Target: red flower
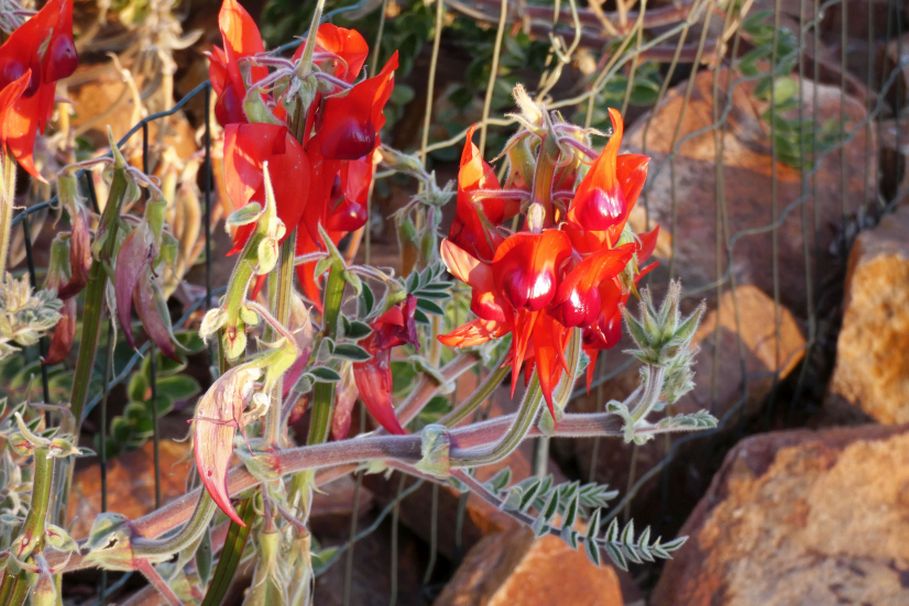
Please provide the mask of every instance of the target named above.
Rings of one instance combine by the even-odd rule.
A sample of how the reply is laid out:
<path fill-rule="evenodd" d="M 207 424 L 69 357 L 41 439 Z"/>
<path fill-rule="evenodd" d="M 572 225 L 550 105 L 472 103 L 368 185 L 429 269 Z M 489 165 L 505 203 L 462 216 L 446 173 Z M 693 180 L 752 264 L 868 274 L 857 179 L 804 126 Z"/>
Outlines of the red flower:
<path fill-rule="evenodd" d="M 460 162 L 456 208 L 456 214 L 449 232 L 449 240 L 481 259 L 491 259 L 496 248 L 503 238 L 493 228 L 516 214 L 520 208 L 520 201 L 490 196 L 477 199 L 474 194 L 479 190 L 499 190 L 499 183 L 493 170 L 481 157 L 478 147 L 474 145 L 472 139 L 476 126 L 472 126 L 468 131 Z"/>
<path fill-rule="evenodd" d="M 295 140 L 284 125 L 250 124 L 242 106 L 250 86 L 268 76 L 270 67 L 256 63 L 255 56 L 265 52 L 258 28 L 248 13 L 234 0 L 225 0 L 218 16 L 224 47 L 212 51 L 210 71 L 212 86 L 218 96 L 216 114 L 221 124 L 230 125 L 225 131 L 225 161 L 226 187 L 236 209 L 252 200 L 262 201 L 262 163 L 267 160 L 273 176 L 278 215 L 284 223 L 288 234 L 297 228 L 297 254 L 305 254 L 324 250 L 320 225 L 336 245 L 349 232 L 363 226 L 366 221 L 367 197 L 373 174 L 373 153 L 379 144 L 379 134 L 385 123 L 384 110 L 394 87 L 394 71 L 399 64 L 396 52 L 377 76 L 352 84 L 358 79 L 369 52 L 367 43 L 358 32 L 328 24 L 318 27 L 313 58 L 314 72 L 320 79 L 320 91 L 327 84 L 332 92 L 318 92 L 307 110 L 303 131 Z M 317 276 L 313 276 L 314 262 L 298 265 L 298 274 L 305 294 L 318 307 L 321 303 Z M 281 98 L 266 98 L 262 98 L 278 120 L 288 117 Z M 254 227 L 247 226 L 236 231 L 232 253 L 241 250 Z M 305 46 L 301 45 L 293 57 L 300 61 Z M 288 67 L 278 67 L 292 77 Z"/>
<path fill-rule="evenodd" d="M 268 68 L 248 62 L 243 62 L 242 59 L 264 52 L 264 45 L 258 28 L 251 16 L 236 0 L 224 0 L 219 13 L 218 21 L 224 48 L 214 47 L 211 52 L 209 74 L 212 88 L 217 96 L 215 114 L 219 123 L 223 125 L 234 123 L 248 122 L 243 108 L 243 102 L 249 85 L 263 79 L 268 73 Z"/>
<path fill-rule="evenodd" d="M 0 48 L 0 145 L 8 149 L 23 168 L 35 177 L 39 177 L 32 158 L 35 138 L 38 131 L 43 132 L 53 112 L 56 81 L 72 74 L 79 64 L 72 36 L 72 0 L 50 0 L 40 11 L 11 34 Z"/>
<path fill-rule="evenodd" d="M 586 252 L 598 249 L 604 243 L 614 245 L 621 235 L 631 211 L 634 206 L 646 180 L 649 157 L 638 154 L 618 154 L 623 132 L 623 123 L 621 115 L 617 110 L 610 108 L 609 112 L 614 131 L 607 144 L 579 185 L 567 213 L 567 229 L 576 247 Z"/>
<path fill-rule="evenodd" d="M 325 99 L 316 120 L 316 132 L 306 149 L 330 160 L 355 160 L 363 157 L 370 153 L 377 147 L 379 140 L 379 133 L 385 123 L 384 108 L 391 95 L 394 85 L 394 71 L 398 66 L 398 56 L 396 51 L 382 69 L 380 73 L 355 85 L 348 91 L 339 93 Z"/>
<path fill-rule="evenodd" d="M 318 229 L 320 223 L 336 245 L 347 232 L 363 227 L 367 218 L 367 198 L 374 171 L 373 153 L 380 143 L 380 130 L 385 125 L 384 109 L 390 97 L 394 83 L 394 70 L 399 66 L 396 52 L 379 74 L 356 85 L 346 92 L 325 100 L 315 121 L 316 132 L 306 145 L 306 152 L 312 163 L 312 182 L 308 206 L 303 216 L 297 242 L 297 254 L 306 254 L 324 249 Z M 298 275 L 303 286 L 303 292 L 318 308 L 321 304 L 317 277 L 313 275 L 315 263 L 298 265 Z"/>
<path fill-rule="evenodd" d="M 263 164 L 268 162 L 278 215 L 289 232 L 299 223 L 303 215 L 309 194 L 310 168 L 308 159 L 302 147 L 284 126 L 260 123 L 248 124 L 230 124 L 225 129 L 225 168 L 226 190 L 236 210 L 253 200 L 264 205 L 265 198 Z M 256 226 L 251 224 L 240 227 L 234 235 L 234 246 L 229 254 L 240 252 Z"/>
<path fill-rule="evenodd" d="M 561 282 L 555 303 L 559 319 L 567 326 L 586 326 L 596 323 L 601 316 L 603 305 L 599 288 L 606 283 L 611 282 L 625 268 L 635 252 L 634 245 L 628 244 L 614 249 L 605 247 L 578 262 Z"/>
<path fill-rule="evenodd" d="M 589 358 L 586 381 L 589 391 L 599 354 L 602 350 L 614 348 L 621 340 L 622 318 L 621 309 L 626 303 L 631 293 L 616 279 L 603 281 L 599 286 L 597 294 L 600 304 L 601 313 L 598 319 L 584 325 L 583 337 L 584 349 Z M 622 247 L 633 246 L 634 256 L 637 269 L 634 279 L 634 285 L 657 266 L 656 261 L 645 266 L 644 262 L 650 258 L 656 246 L 659 228 L 655 226 L 653 230 L 638 235 L 637 242 Z"/>
<path fill-rule="evenodd" d="M 406 433 L 398 421 L 393 408 L 392 399 L 391 349 L 399 345 L 410 344 L 416 346 L 418 343 L 414 318 L 416 298 L 409 294 L 405 301 L 387 311 L 371 324 L 373 332 L 360 343 L 372 357 L 368 361 L 355 363 L 353 367 L 354 379 L 362 401 L 373 418 L 389 432 L 395 434 L 402 434 Z"/>
<path fill-rule="evenodd" d="M 474 346 L 512 331 L 513 337 L 511 355 L 513 393 L 525 361 L 529 370 L 536 366 L 542 390 L 550 409 L 554 408 L 551 394 L 564 367 L 563 353 L 569 330 L 546 311 L 558 292 L 559 276 L 571 250 L 568 237 L 560 230 L 550 229 L 537 234 L 517 233 L 504 240 L 496 250 L 492 262 L 484 263 L 449 240 L 443 241 L 441 249 L 442 258 L 451 273 L 473 288 L 471 309 L 480 317 L 439 338 L 443 344 L 454 347 Z"/>
<path fill-rule="evenodd" d="M 452 274 L 472 287 L 471 309 L 478 317 L 438 339 L 451 347 L 471 347 L 513 333 L 509 360 L 512 367 L 512 393 L 523 369 L 526 382 L 534 370 L 550 410 L 554 413 L 553 391 L 567 367 L 564 354 L 572 328 L 580 328 L 585 349 L 594 363 L 600 351 L 613 346 L 621 339 L 621 310 L 636 282 L 654 266 L 639 269 L 655 247 L 656 231 L 641 235 L 637 241 L 619 246 L 629 215 L 645 182 L 648 157 L 618 153 L 622 134 L 622 121 L 619 112 L 609 109 L 615 133 L 579 185 L 565 214 L 565 222 L 557 227 L 516 233 L 504 239 L 495 229 L 497 223 L 518 210 L 495 191 L 500 187 L 491 168 L 484 162 L 469 139 L 462 154 L 457 211 L 449 238 L 441 244 L 441 257 Z M 509 151 L 513 171 L 509 186 L 525 189 L 537 176 L 531 174 L 542 161 L 532 156 L 533 146 L 518 136 Z M 543 160 L 557 163 L 552 188 L 562 193 L 573 188 L 579 161 L 574 155 Z M 482 201 L 475 200 L 475 191 L 486 190 Z M 593 362 L 588 368 L 588 385 L 593 371 Z M 541 142 L 536 148 L 538 154 L 544 153 Z"/>

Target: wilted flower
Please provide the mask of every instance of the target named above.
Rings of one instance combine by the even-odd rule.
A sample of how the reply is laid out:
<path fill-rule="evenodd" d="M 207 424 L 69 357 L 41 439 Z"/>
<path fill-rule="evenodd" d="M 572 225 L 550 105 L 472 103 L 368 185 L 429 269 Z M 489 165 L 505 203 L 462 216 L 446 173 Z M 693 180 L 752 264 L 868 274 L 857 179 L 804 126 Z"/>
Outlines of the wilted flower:
<path fill-rule="evenodd" d="M 153 272 L 158 250 L 153 236 L 147 222 L 142 222 L 126 236 L 121 245 L 116 258 L 114 288 L 118 319 L 127 341 L 132 347 L 136 347 L 131 320 L 134 307 L 147 335 L 163 354 L 173 359 L 177 359 L 169 313 L 166 306 L 166 302 L 153 278 Z"/>

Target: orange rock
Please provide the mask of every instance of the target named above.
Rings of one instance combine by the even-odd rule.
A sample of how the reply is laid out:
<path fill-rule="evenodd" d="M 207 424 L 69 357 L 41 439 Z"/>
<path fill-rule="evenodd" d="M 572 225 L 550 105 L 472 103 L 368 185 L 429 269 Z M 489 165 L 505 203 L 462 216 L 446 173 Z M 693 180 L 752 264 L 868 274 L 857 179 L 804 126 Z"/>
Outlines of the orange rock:
<path fill-rule="evenodd" d="M 826 404 L 834 414 L 841 412 L 845 405 L 882 423 L 909 423 L 909 207 L 901 207 L 896 213 L 884 217 L 878 226 L 859 235 L 851 252 L 847 278 L 843 319 L 837 345 L 837 359 Z"/>
<path fill-rule="evenodd" d="M 453 577 L 437 600 L 434 606 L 525 606 L 569 604 L 573 606 L 620 606 L 624 602 L 617 572 L 608 565 L 595 566 L 580 552 L 573 550 L 557 537 L 549 536 L 534 540 L 533 534 L 529 530 L 521 528 L 488 536 L 472 548 Z"/>
<path fill-rule="evenodd" d="M 909 526 L 906 515 L 909 498 L 909 426 L 891 427 L 870 425 L 813 432 L 804 430 L 768 433 L 744 440 L 729 453 L 706 494 L 679 533 L 690 537 L 688 543 L 667 562 L 651 600 L 652 606 L 706 606 L 714 604 L 741 606 L 807 604 L 860 604 L 893 605 L 909 603 Z"/>

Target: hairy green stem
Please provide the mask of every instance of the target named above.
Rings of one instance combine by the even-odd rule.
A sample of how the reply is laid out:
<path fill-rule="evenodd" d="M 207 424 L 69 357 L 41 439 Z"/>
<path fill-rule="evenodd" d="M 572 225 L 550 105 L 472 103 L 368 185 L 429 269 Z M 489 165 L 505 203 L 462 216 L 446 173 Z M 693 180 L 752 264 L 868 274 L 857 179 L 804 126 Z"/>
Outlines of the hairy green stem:
<path fill-rule="evenodd" d="M 401 436 L 369 436 L 345 442 L 331 442 L 282 450 L 275 454 L 275 463 L 282 476 L 352 464 L 360 464 L 372 461 L 396 461 L 414 466 L 421 458 L 421 436 L 416 434 Z M 515 424 L 518 415 L 511 414 L 451 430 L 451 459 L 465 461 L 461 466 L 475 466 L 474 460 L 478 448 L 494 442 L 498 443 Z M 612 413 L 565 414 L 550 437 L 590 438 L 595 437 L 623 437 L 623 418 Z M 132 523 L 132 529 L 146 537 L 161 536 L 198 514 L 198 508 L 191 514 L 189 509 L 202 492 L 199 488 Z M 229 494 L 236 495 L 259 485 L 261 481 L 242 467 L 237 467 L 228 474 Z M 153 553 L 167 553 L 167 549 L 178 551 L 190 544 L 199 536 L 195 535 L 168 545 L 150 538 L 139 539 L 139 555 L 149 555 L 150 551 L 145 546 L 154 542 L 158 547 Z M 698 430 L 693 427 L 666 427 L 652 426 L 640 432 L 653 435 Z M 87 567 L 80 556 L 74 555 L 64 569 L 70 571 Z M 524 438 L 543 435 L 539 428 L 531 426 Z M 63 559 L 52 554 L 48 559 L 52 566 L 60 566 Z M 191 522 L 186 528 L 197 525 Z"/>
<path fill-rule="evenodd" d="M 456 450 L 452 450 L 451 465 L 458 467 L 467 467 L 492 464 L 509 456 L 528 435 L 542 406 L 543 396 L 537 373 L 535 373 L 510 427 L 496 443 L 474 451 L 469 451 L 456 456 Z M 565 402 L 575 382 L 579 367 L 581 346 L 581 332 L 577 329 L 573 329 L 569 340 L 567 362 L 568 369 L 558 386 L 553 398 L 557 402 Z"/>
<path fill-rule="evenodd" d="M 517 413 L 508 429 L 496 443 L 476 451 L 469 451 L 466 456 L 456 457 L 453 453 L 450 464 L 454 467 L 469 467 L 487 465 L 503 459 L 512 453 L 527 436 L 541 408 L 543 396 L 536 373 L 534 374 Z"/>
<path fill-rule="evenodd" d="M 664 386 L 665 378 L 665 367 L 650 365 L 646 375 L 646 379 L 642 395 L 639 401 L 631 412 L 631 417 L 635 424 L 646 418 L 658 402 Z"/>
<path fill-rule="evenodd" d="M 207 528 L 217 509 L 215 504 L 206 491 L 202 492 L 191 517 L 184 527 L 178 533 L 164 539 L 152 539 L 139 536 L 132 540 L 133 555 L 137 559 L 144 559 L 157 556 L 166 556 L 186 549 L 195 543 Z"/>
<path fill-rule="evenodd" d="M 44 541 L 44 534 L 53 477 L 53 460 L 49 456 L 48 448 L 42 447 L 35 450 L 33 458 L 33 473 L 32 496 L 28 513 L 20 535 L 22 538 L 17 555 L 21 560 L 27 558 L 41 549 Z M 30 587 L 28 573 L 24 571 L 13 577 L 8 568 L 0 590 L 0 596 L 5 596 L 4 606 L 10 605 L 17 606 L 24 603 Z"/>
<path fill-rule="evenodd" d="M 508 366 L 503 366 L 500 361 L 496 365 L 496 370 L 487 376 L 481 384 L 476 389 L 462 406 L 456 408 L 443 417 L 439 422 L 449 427 L 453 427 L 474 413 L 489 397 L 496 388 L 500 385 L 507 375 L 512 369 Z"/>

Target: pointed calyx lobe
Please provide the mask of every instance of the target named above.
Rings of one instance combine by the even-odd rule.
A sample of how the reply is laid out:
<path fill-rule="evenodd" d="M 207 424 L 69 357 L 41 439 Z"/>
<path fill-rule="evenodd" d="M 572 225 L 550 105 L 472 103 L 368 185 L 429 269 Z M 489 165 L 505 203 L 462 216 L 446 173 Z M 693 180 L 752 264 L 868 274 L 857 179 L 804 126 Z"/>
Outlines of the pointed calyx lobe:
<path fill-rule="evenodd" d="M 492 168 L 484 162 L 470 140 L 471 130 L 462 155 L 456 215 L 448 238 L 441 245 L 441 256 L 451 274 L 472 287 L 471 308 L 477 318 L 438 338 L 451 347 L 473 347 L 511 333 L 512 392 L 522 374 L 526 381 L 535 369 L 544 398 L 554 413 L 553 391 L 567 368 L 564 355 L 571 329 L 582 330 L 584 348 L 594 361 L 600 350 L 613 347 L 621 336 L 621 306 L 628 300 L 635 282 L 652 267 L 640 269 L 654 249 L 656 231 L 636 236 L 627 227 L 628 218 L 646 180 L 648 157 L 619 153 L 623 128 L 621 114 L 610 108 L 614 134 L 577 184 L 578 167 L 588 159 L 570 146 L 560 146 L 555 179 L 536 179 L 533 171 L 546 164 L 532 158 L 543 153 L 545 135 L 532 131 L 514 136 L 509 148 L 511 171 L 506 182 L 512 187 L 529 188 L 535 183 L 552 183 L 562 196 L 571 191 L 571 201 L 534 229 L 509 234 L 507 222 L 518 209 L 516 191 L 501 191 Z M 532 201 L 541 192 L 528 192 L 527 199 Z"/>

